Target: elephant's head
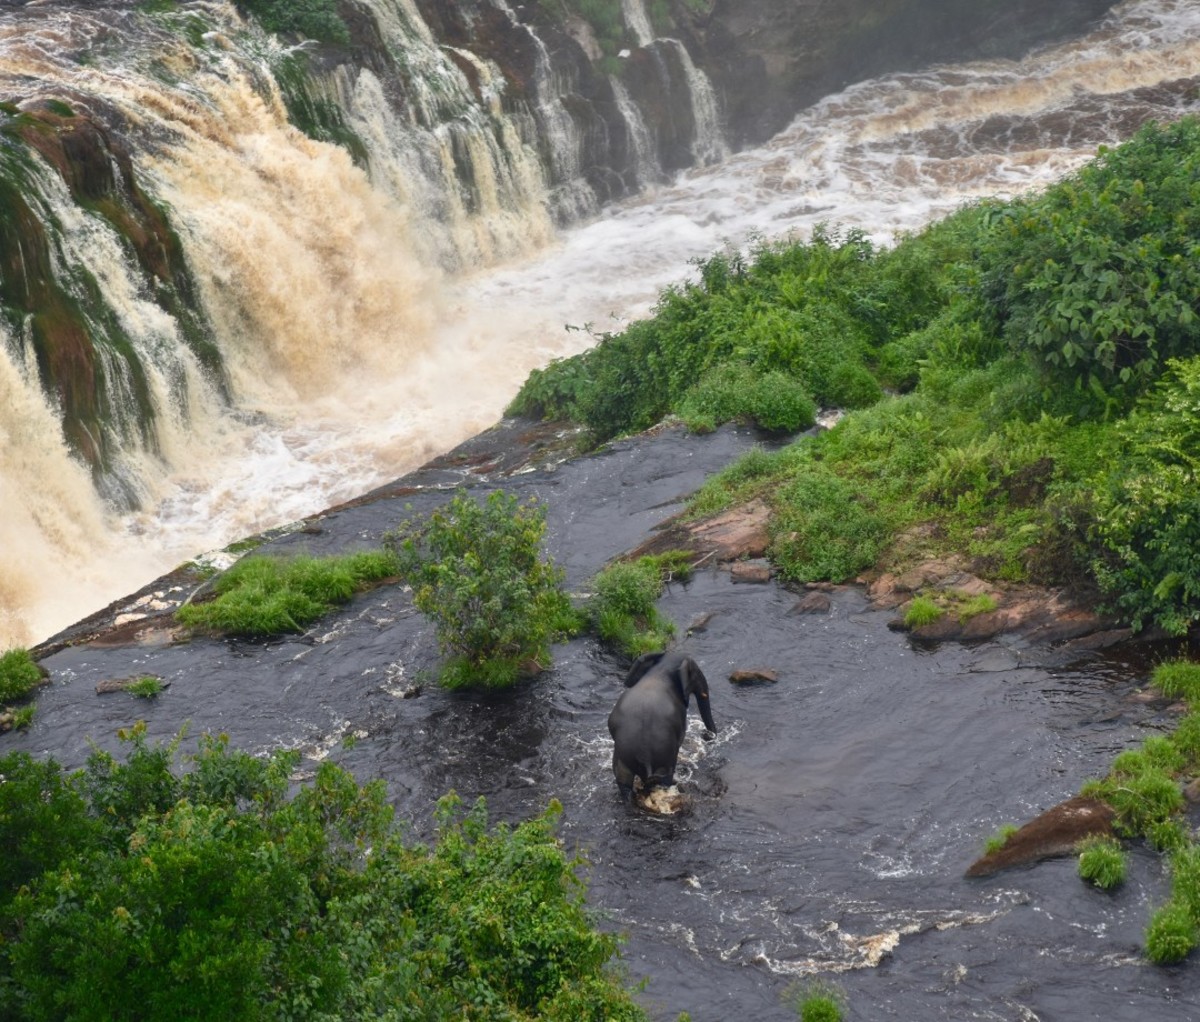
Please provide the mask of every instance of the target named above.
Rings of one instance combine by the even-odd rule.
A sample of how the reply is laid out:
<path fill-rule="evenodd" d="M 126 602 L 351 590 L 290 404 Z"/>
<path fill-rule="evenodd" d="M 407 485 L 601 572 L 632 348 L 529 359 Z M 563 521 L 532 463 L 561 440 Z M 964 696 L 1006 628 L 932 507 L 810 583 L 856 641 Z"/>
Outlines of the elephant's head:
<path fill-rule="evenodd" d="M 696 695 L 698 708 L 705 727 L 714 734 L 718 729 L 713 719 L 709 699 L 709 688 L 707 680 L 699 666 L 690 656 L 678 653 L 657 652 L 640 655 L 634 662 L 626 676 L 624 684 L 627 688 L 636 685 L 642 678 L 651 673 L 669 678 L 675 686 L 685 709 L 692 694 Z"/>

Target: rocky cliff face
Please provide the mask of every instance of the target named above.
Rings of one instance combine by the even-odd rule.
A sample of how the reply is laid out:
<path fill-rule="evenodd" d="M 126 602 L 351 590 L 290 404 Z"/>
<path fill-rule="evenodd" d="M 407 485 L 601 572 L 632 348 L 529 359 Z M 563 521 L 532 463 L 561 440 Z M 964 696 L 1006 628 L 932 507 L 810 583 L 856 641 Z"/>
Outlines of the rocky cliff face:
<path fill-rule="evenodd" d="M 1065 0 L 1051 4 L 1035 0 L 810 0 L 682 0 L 672 8 L 682 34 L 713 81 L 721 99 L 730 143 L 736 147 L 761 142 L 782 128 L 799 109 L 856 81 L 939 62 L 1017 56 L 1040 44 L 1076 33 L 1111 9 L 1114 0 Z"/>

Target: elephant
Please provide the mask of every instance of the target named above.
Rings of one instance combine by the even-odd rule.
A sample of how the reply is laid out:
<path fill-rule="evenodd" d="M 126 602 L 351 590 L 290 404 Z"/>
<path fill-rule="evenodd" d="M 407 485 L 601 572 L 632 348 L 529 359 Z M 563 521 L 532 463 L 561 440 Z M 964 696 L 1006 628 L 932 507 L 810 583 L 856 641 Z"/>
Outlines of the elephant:
<path fill-rule="evenodd" d="M 678 754 L 687 726 L 687 710 L 690 697 L 694 692 L 702 721 L 710 732 L 717 732 L 709 703 L 709 687 L 703 672 L 691 657 L 681 653 L 654 652 L 641 655 L 635 660 L 624 681 L 625 688 L 608 718 L 608 727 L 614 741 L 613 770 L 622 799 L 630 801 L 635 776 L 641 779 L 643 789 L 673 785 Z"/>

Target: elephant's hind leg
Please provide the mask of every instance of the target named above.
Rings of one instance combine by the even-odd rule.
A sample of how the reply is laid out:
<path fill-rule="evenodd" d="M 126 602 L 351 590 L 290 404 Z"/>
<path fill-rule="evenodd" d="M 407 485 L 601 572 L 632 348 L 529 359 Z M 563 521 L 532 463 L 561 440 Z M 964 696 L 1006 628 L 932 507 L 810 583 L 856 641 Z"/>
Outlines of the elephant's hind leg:
<path fill-rule="evenodd" d="M 614 749 L 613 758 L 613 772 L 623 801 L 628 802 L 632 797 L 634 774 L 619 758 L 618 753 Z"/>

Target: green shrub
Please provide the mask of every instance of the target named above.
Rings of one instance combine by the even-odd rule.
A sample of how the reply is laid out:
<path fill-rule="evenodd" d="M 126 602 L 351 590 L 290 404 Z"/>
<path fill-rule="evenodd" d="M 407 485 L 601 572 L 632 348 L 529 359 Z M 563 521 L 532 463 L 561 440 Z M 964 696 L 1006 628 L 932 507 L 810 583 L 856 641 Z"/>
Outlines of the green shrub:
<path fill-rule="evenodd" d="M 1166 376 L 1115 430 L 1121 453 L 1094 481 L 1096 496 L 1096 535 L 1103 549 L 1092 565 L 1099 583 L 1110 595 L 1113 606 L 1128 617 L 1136 629 L 1152 621 L 1173 634 L 1183 635 L 1191 624 L 1200 619 L 1200 516 L 1197 512 L 1200 489 L 1200 359 L 1172 362 Z"/>
<path fill-rule="evenodd" d="M 53 1018 L 174 1020 L 180 1019 L 489 1018 L 567 1020 L 591 1018 L 644 1022 L 645 1015 L 613 978 L 616 938 L 595 929 L 584 908 L 580 860 L 565 856 L 555 833 L 560 806 L 520 825 L 490 827 L 482 801 L 465 814 L 454 796 L 438 804 L 436 841 L 427 846 L 403 841 L 381 782 L 361 786 L 337 765 L 323 762 L 312 782 L 295 791 L 288 779 L 299 759 L 292 751 L 261 758 L 229 750 L 223 738 L 206 738 L 186 770 L 176 764 L 176 749 L 147 749 L 142 728 L 132 731 L 128 763 L 95 756 L 85 771 L 70 774 L 21 754 L 0 759 L 0 834 L 7 850 L 0 863 L 0 1016 L 19 1022 Z M 147 801 L 143 782 L 154 776 L 159 797 Z M 109 811 L 111 806 L 138 807 L 136 814 Z"/>
<path fill-rule="evenodd" d="M 14 648 L 0 654 L 0 704 L 12 702 L 26 697 L 43 679 L 42 671 L 26 649 Z"/>
<path fill-rule="evenodd" d="M 1200 204 L 1196 200 L 1195 181 L 1200 170 L 1200 121 L 1190 117 L 1168 126 L 1146 125 L 1133 140 L 1113 150 L 1103 149 L 1095 160 L 1042 195 L 1020 200 L 992 213 L 993 230 L 980 258 L 985 294 L 1005 336 L 1014 347 L 1031 355 L 1061 399 L 1101 409 L 1126 400 L 1156 378 L 1166 359 L 1194 354 L 1200 335 L 1195 296 L 1200 290 L 1200 270 L 1195 257 L 1195 239 L 1200 231 Z"/>
<path fill-rule="evenodd" d="M 541 543 L 545 530 L 545 510 L 534 498 L 521 505 L 516 496 L 495 490 L 482 504 L 463 492 L 423 520 L 406 522 L 385 537 L 385 544 L 396 555 L 399 575 L 412 587 L 415 606 L 434 621 L 440 650 L 451 658 L 439 679 L 448 686 L 474 685 L 496 687 L 511 685 L 520 675 L 543 669 L 550 661 L 550 643 L 579 629 L 579 618 L 562 589 L 563 571 L 541 556 Z"/>
<path fill-rule="evenodd" d="M 691 574 L 691 555 L 686 551 L 670 551 L 663 554 L 642 557 L 635 561 L 618 561 L 608 566 L 595 577 L 593 584 L 595 592 L 587 607 L 593 628 L 601 639 L 630 656 L 665 648 L 675 631 L 674 623 L 659 613 L 656 604 L 666 582 L 675 579 L 686 580 Z"/>
<path fill-rule="evenodd" d="M 1171 738 L 1173 743 L 1185 762 L 1185 768 L 1195 772 L 1200 766 L 1200 709 L 1193 709 L 1180 720 Z"/>
<path fill-rule="evenodd" d="M 1103 889 L 1109 890 L 1124 882 L 1126 874 L 1126 862 L 1124 853 L 1120 843 L 1110 838 L 1094 837 L 1081 842 L 1078 869 L 1080 877 Z"/>
<path fill-rule="evenodd" d="M 143 675 L 127 686 L 125 691 L 136 697 L 145 698 L 154 698 L 164 690 L 164 683 L 160 677 L 153 675 Z"/>
<path fill-rule="evenodd" d="M 1145 834 L 1152 826 L 1169 820 L 1184 807 L 1184 799 L 1178 783 L 1159 769 L 1148 767 L 1139 772 L 1126 774 L 1112 774 L 1102 782 L 1089 782 L 1083 789 L 1084 794 L 1103 799 L 1115 809 L 1119 829 L 1131 836 Z"/>
<path fill-rule="evenodd" d="M 854 484 L 835 475 L 821 464 L 813 464 L 811 472 L 797 476 L 777 493 L 778 506 L 773 522 L 772 556 L 788 580 L 802 582 L 825 580 L 844 581 L 875 564 L 883 548 L 888 531 L 885 521 Z"/>
<path fill-rule="evenodd" d="M 963 601 L 957 608 L 957 612 L 960 622 L 965 622 L 978 615 L 994 611 L 997 607 L 997 601 L 989 594 L 981 594 Z"/>
<path fill-rule="evenodd" d="M 943 609 L 930 597 L 922 595 L 914 598 L 910 603 L 904 615 L 905 626 L 911 629 L 919 628 L 933 623 L 940 619 L 944 613 Z"/>
<path fill-rule="evenodd" d="M 210 601 L 185 604 L 175 614 L 179 622 L 190 627 L 236 635 L 265 636 L 301 631 L 335 606 L 347 602 L 358 590 L 397 574 L 399 562 L 391 552 L 378 550 L 322 558 L 298 557 L 287 559 L 261 555 L 247 556 L 237 562 L 218 578 L 215 584 L 216 597 Z"/>
<path fill-rule="evenodd" d="M 748 366 L 737 363 L 726 363 L 711 370 L 684 395 L 677 407 L 678 415 L 695 432 L 710 432 L 723 422 L 741 418 L 747 419 L 768 430 L 794 432 L 812 427 L 818 409 L 801 382 L 778 371 L 759 374 Z"/>
<path fill-rule="evenodd" d="M 1192 705 L 1200 707 L 1200 663 L 1183 660 L 1175 660 L 1159 664 L 1152 672 L 1151 683 L 1158 687 L 1165 696 L 1182 698 Z"/>

